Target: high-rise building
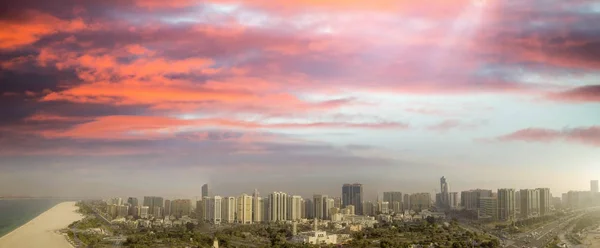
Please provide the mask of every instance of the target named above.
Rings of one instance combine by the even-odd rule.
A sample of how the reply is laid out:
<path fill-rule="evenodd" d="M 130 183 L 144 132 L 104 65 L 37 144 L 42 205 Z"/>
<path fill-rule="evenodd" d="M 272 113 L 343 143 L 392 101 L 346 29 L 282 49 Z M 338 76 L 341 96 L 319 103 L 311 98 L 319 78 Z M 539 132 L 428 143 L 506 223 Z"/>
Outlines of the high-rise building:
<path fill-rule="evenodd" d="M 321 195 L 315 195 L 313 196 L 314 208 L 315 218 L 323 220 L 325 218 L 326 214 L 324 208 L 325 203 L 324 200 L 327 196 Z"/>
<path fill-rule="evenodd" d="M 302 219 L 302 206 L 304 205 L 304 201 L 301 196 L 297 195 L 292 195 L 294 196 L 291 196 L 290 212 L 290 216 L 289 220 L 296 221 Z"/>
<path fill-rule="evenodd" d="M 165 200 L 164 203 L 164 210 L 163 212 L 164 216 L 170 216 L 171 214 L 171 201 L 169 200 Z"/>
<path fill-rule="evenodd" d="M 221 216 L 222 222 L 227 223 L 233 223 L 235 222 L 236 212 L 236 207 L 237 209 L 236 202 L 236 198 L 234 197 L 224 197 L 222 200 L 221 207 L 222 211 L 221 212 Z"/>
<path fill-rule="evenodd" d="M 451 209 L 455 209 L 458 208 L 459 204 L 459 201 L 458 192 L 450 192 L 449 195 L 449 206 Z"/>
<path fill-rule="evenodd" d="M 260 205 L 259 204 L 259 193 L 257 189 L 255 189 L 253 195 L 253 222 L 257 223 L 262 221 L 262 209 Z"/>
<path fill-rule="evenodd" d="M 525 219 L 534 216 L 534 208 L 535 204 L 534 202 L 536 199 L 536 190 L 530 189 L 521 189 L 520 192 L 520 199 L 519 199 L 521 218 Z"/>
<path fill-rule="evenodd" d="M 189 216 L 191 212 L 191 200 L 187 199 L 177 199 L 172 201 L 171 202 L 171 215 L 175 216 L 176 218 L 180 218 L 183 216 Z"/>
<path fill-rule="evenodd" d="M 245 194 L 241 194 L 243 195 L 239 196 L 236 202 L 237 204 L 237 222 L 243 224 L 252 224 L 252 196 Z"/>
<path fill-rule="evenodd" d="M 429 193 L 416 193 L 410 195 L 410 200 L 409 200 L 411 205 L 410 209 L 413 210 L 418 211 L 427 209 L 431 207 L 431 194 Z"/>
<path fill-rule="evenodd" d="M 197 200 L 196 203 L 196 210 L 195 208 L 196 219 L 199 221 L 197 222 L 201 222 L 205 221 L 205 209 L 203 200 Z"/>
<path fill-rule="evenodd" d="M 162 212 L 162 208 L 160 207 L 155 206 L 153 210 L 152 217 L 153 215 L 153 217 L 158 219 L 163 217 Z"/>
<path fill-rule="evenodd" d="M 515 189 L 508 189 L 498 189 L 497 197 L 498 205 L 498 219 L 505 221 L 514 220 L 516 212 L 515 209 L 516 202 L 515 199 Z"/>
<path fill-rule="evenodd" d="M 334 207 L 337 208 L 342 208 L 342 198 L 340 197 L 335 197 L 333 198 L 334 200 Z"/>
<path fill-rule="evenodd" d="M 389 202 L 385 201 L 379 201 L 378 204 L 378 212 L 382 214 L 388 214 L 390 210 L 389 209 Z"/>
<path fill-rule="evenodd" d="M 549 188 L 538 188 L 537 190 L 539 193 L 539 215 L 542 216 L 546 215 L 550 213 L 551 197 Z"/>
<path fill-rule="evenodd" d="M 492 190 L 478 189 L 474 189 L 476 190 L 462 191 L 461 193 L 460 202 L 461 200 L 461 205 L 467 210 L 477 210 L 480 206 L 480 200 L 479 202 L 480 197 L 491 197 L 492 195 Z"/>
<path fill-rule="evenodd" d="M 206 217 L 205 219 L 211 223 L 216 224 L 220 224 L 222 220 L 222 197 L 218 196 L 213 196 L 215 197 L 208 197 L 204 198 L 205 209 Z"/>
<path fill-rule="evenodd" d="M 154 208 L 157 207 L 163 208 L 163 199 L 162 197 L 152 196 L 146 196 L 144 197 L 143 206 L 148 206 L 149 208 L 149 213 L 154 213 Z"/>
<path fill-rule="evenodd" d="M 449 185 L 445 177 L 441 177 L 443 178 L 440 178 L 440 190 L 441 188 L 440 195 L 440 206 L 444 208 L 449 208 Z"/>
<path fill-rule="evenodd" d="M 314 205 L 314 201 L 312 199 L 308 198 L 309 199 L 305 199 L 305 218 L 310 219 L 314 219 L 315 217 Z"/>
<path fill-rule="evenodd" d="M 134 197 L 128 197 L 127 202 L 131 207 L 135 207 L 138 206 L 138 199 Z"/>
<path fill-rule="evenodd" d="M 287 219 L 287 214 L 288 206 L 287 208 L 288 199 L 287 194 L 282 192 L 273 192 L 273 193 L 269 195 L 269 221 L 272 222 L 286 221 Z"/>
<path fill-rule="evenodd" d="M 591 180 L 590 185 L 591 186 L 590 189 L 592 193 L 599 193 L 599 187 L 598 180 Z"/>
<path fill-rule="evenodd" d="M 147 219 L 149 216 L 149 207 L 147 206 L 138 206 L 138 212 L 137 216 L 143 219 Z"/>
<path fill-rule="evenodd" d="M 404 194 L 403 199 L 403 210 L 410 210 L 410 194 Z"/>
<path fill-rule="evenodd" d="M 330 218 L 331 220 L 331 210 L 334 209 L 335 200 L 333 198 L 327 197 L 324 200 L 324 214 L 323 219 L 329 220 Z"/>
<path fill-rule="evenodd" d="M 208 186 L 209 188 L 208 184 L 204 184 L 204 186 L 203 184 L 201 190 L 202 195 L 201 196 L 202 198 L 210 196 L 209 195 L 209 190 Z"/>
<path fill-rule="evenodd" d="M 478 216 L 479 218 L 483 218 L 493 220 L 497 220 L 498 218 L 498 199 L 495 197 L 481 197 L 480 200 L 481 207 Z"/>
<path fill-rule="evenodd" d="M 259 198 L 259 203 L 261 210 L 261 222 L 268 222 L 269 220 L 269 215 L 270 211 L 269 206 L 270 205 L 268 196 L 264 198 L 260 197 Z"/>
<path fill-rule="evenodd" d="M 351 205 L 355 206 L 357 215 L 363 215 L 363 203 L 362 205 L 364 195 L 363 194 L 363 188 L 362 184 L 354 183 L 356 184 L 344 184 L 342 188 L 342 207 L 346 207 L 347 205 Z"/>
<path fill-rule="evenodd" d="M 368 216 L 374 216 L 375 214 L 374 208 L 373 210 L 373 202 L 369 201 L 367 201 L 362 203 L 363 213 L 363 215 Z"/>
<path fill-rule="evenodd" d="M 403 197 L 402 193 L 400 192 L 384 192 L 383 195 L 383 201 L 388 202 L 390 207 L 391 211 L 398 213 L 401 212 Z"/>

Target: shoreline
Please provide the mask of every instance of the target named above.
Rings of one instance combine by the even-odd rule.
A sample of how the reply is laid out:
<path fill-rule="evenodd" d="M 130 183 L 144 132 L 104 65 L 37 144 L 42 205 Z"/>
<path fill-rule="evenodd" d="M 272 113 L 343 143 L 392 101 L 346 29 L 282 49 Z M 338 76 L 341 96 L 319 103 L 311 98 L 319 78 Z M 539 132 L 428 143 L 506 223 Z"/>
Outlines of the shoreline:
<path fill-rule="evenodd" d="M 82 219 L 84 216 L 74 211 L 78 209 L 75 205 L 76 202 L 61 202 L 24 224 L 10 232 L 0 238 L 0 248 L 19 247 L 27 248 L 28 247 L 44 247 L 53 248 L 72 247 L 64 235 L 57 232 L 61 229 L 66 228 L 73 222 Z"/>

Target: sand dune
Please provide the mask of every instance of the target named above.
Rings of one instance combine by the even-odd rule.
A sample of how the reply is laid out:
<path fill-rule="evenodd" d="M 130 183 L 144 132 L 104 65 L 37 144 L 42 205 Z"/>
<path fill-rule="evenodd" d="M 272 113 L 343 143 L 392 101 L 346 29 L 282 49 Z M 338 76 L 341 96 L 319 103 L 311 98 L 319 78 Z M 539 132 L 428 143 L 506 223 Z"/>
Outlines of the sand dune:
<path fill-rule="evenodd" d="M 76 202 L 64 202 L 58 204 L 12 232 L 0 238 L 0 248 L 37 248 L 41 247 L 54 248 L 67 248 L 72 247 L 63 235 L 57 232 L 57 230 L 64 228 L 73 222 L 84 218 L 81 214 L 74 212 L 78 209 L 75 205 Z"/>

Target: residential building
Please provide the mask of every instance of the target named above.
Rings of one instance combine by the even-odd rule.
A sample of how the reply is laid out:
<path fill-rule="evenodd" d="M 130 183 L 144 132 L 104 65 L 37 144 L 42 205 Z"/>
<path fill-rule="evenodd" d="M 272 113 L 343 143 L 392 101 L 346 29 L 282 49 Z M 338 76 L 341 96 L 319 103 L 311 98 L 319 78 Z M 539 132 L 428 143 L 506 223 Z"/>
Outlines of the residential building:
<path fill-rule="evenodd" d="M 308 219 L 314 219 L 315 217 L 314 205 L 314 201 L 312 199 L 308 198 L 304 200 L 305 204 L 305 218 Z"/>
<path fill-rule="evenodd" d="M 403 199 L 403 208 L 404 212 L 406 210 L 410 210 L 410 195 L 408 194 L 404 194 Z"/>
<path fill-rule="evenodd" d="M 269 195 L 269 221 L 272 222 L 276 222 L 283 221 L 287 220 L 287 208 L 288 198 L 286 193 L 282 192 L 273 192 L 273 193 Z"/>
<path fill-rule="evenodd" d="M 127 202 L 131 207 L 137 207 L 138 205 L 138 199 L 134 197 L 128 197 Z"/>
<path fill-rule="evenodd" d="M 363 215 L 368 216 L 374 216 L 375 214 L 375 209 L 373 207 L 373 202 L 369 201 L 367 201 L 362 203 L 363 213 Z"/>
<path fill-rule="evenodd" d="M 252 196 L 245 194 L 241 194 L 243 195 L 239 196 L 236 202 L 237 204 L 237 222 L 243 224 L 252 224 Z"/>
<path fill-rule="evenodd" d="M 495 197 L 482 197 L 481 196 L 480 201 L 481 206 L 479 211 L 478 218 L 482 219 L 486 219 L 492 221 L 494 221 L 498 219 L 498 199 Z"/>
<path fill-rule="evenodd" d="M 342 198 L 340 197 L 335 197 L 333 198 L 334 200 L 334 207 L 337 208 L 342 208 Z"/>
<path fill-rule="evenodd" d="M 196 207 L 195 211 L 196 215 L 196 220 L 197 218 L 198 222 L 202 222 L 205 221 L 206 218 L 205 213 L 205 209 L 203 200 L 200 200 L 196 201 Z"/>
<path fill-rule="evenodd" d="M 391 211 L 398 213 L 402 211 L 402 206 L 403 196 L 401 192 L 391 191 L 393 192 L 383 192 L 383 200 L 384 202 L 388 202 L 390 207 Z"/>
<path fill-rule="evenodd" d="M 137 216 L 143 219 L 147 219 L 149 216 L 149 207 L 147 206 L 138 206 L 138 212 Z"/>
<path fill-rule="evenodd" d="M 536 190 L 532 189 L 521 189 L 520 192 L 520 197 L 519 201 L 520 207 L 520 217 L 524 219 L 526 219 L 534 216 L 537 214 L 534 209 L 536 204 L 535 202 L 537 199 L 536 194 Z"/>
<path fill-rule="evenodd" d="M 461 195 L 460 200 L 461 202 L 461 206 L 467 210 L 476 210 L 480 207 L 480 203 L 479 201 L 480 197 L 491 197 L 492 195 L 492 190 L 478 189 L 473 189 L 475 190 L 463 191 L 462 190 Z"/>
<path fill-rule="evenodd" d="M 253 222 L 257 223 L 262 222 L 262 209 L 261 205 L 259 205 L 260 198 L 259 193 L 257 189 L 255 189 L 253 195 Z"/>
<path fill-rule="evenodd" d="M 516 213 L 515 207 L 516 203 L 515 194 L 515 189 L 509 189 L 505 188 L 503 189 L 498 189 L 497 197 L 498 205 L 498 219 L 505 221 L 514 220 Z"/>
<path fill-rule="evenodd" d="M 362 204 L 364 195 L 363 194 L 363 185 L 361 184 L 355 183 L 353 184 L 344 184 L 342 188 L 342 207 L 347 207 L 345 206 L 351 205 L 355 206 L 356 210 L 356 212 L 359 216 L 363 214 L 363 206 Z"/>
<path fill-rule="evenodd" d="M 539 215 L 542 216 L 546 215 L 550 213 L 551 199 L 550 189 L 548 188 L 538 188 L 537 190 L 539 193 Z"/>
<path fill-rule="evenodd" d="M 154 213 L 154 208 L 157 207 L 163 208 L 163 199 L 162 197 L 152 196 L 146 196 L 144 197 L 143 206 L 148 206 L 149 208 L 149 213 Z"/>
<path fill-rule="evenodd" d="M 162 210 L 162 208 L 160 207 L 155 206 L 153 209 L 153 211 L 152 216 L 157 219 L 159 219 L 163 217 Z"/>
<path fill-rule="evenodd" d="M 171 215 L 175 216 L 176 218 L 180 218 L 184 216 L 189 216 L 191 213 L 191 200 L 187 199 L 177 199 L 172 201 L 171 202 Z"/>
<path fill-rule="evenodd" d="M 331 218 L 331 210 L 335 208 L 334 205 L 335 200 L 334 199 L 329 197 L 325 197 L 324 200 L 324 214 L 323 219 L 328 220 L 332 219 Z"/>
<path fill-rule="evenodd" d="M 236 218 L 236 198 L 234 197 L 225 197 L 222 199 L 221 208 L 221 221 L 225 223 L 234 223 Z"/>
<path fill-rule="evenodd" d="M 314 208 L 315 218 L 317 219 L 321 219 L 321 220 L 325 219 L 326 215 L 324 207 L 325 207 L 325 199 L 328 197 L 325 195 L 315 195 L 313 196 Z"/>
<path fill-rule="evenodd" d="M 459 206 L 460 200 L 459 202 L 458 192 L 450 192 L 449 195 L 449 205 L 451 209 L 457 209 Z"/>
<path fill-rule="evenodd" d="M 170 216 L 171 214 L 171 201 L 169 200 L 165 200 L 164 202 L 164 206 L 163 215 L 166 216 Z"/>
<path fill-rule="evenodd" d="M 290 216 L 289 220 L 296 221 L 302 219 L 302 206 L 304 205 L 304 201 L 302 197 L 298 195 L 293 195 L 292 197 L 291 195 L 290 210 Z"/>
<path fill-rule="evenodd" d="M 220 196 L 215 196 L 213 197 L 208 197 L 204 198 L 205 210 L 206 215 L 205 220 L 206 220 L 211 223 L 216 224 L 220 224 L 222 220 L 222 197 Z"/>
<path fill-rule="evenodd" d="M 270 212 L 269 205 L 270 205 L 268 196 L 267 198 L 265 198 L 259 197 L 259 203 L 261 210 L 262 214 L 261 215 L 261 222 L 268 222 L 269 220 L 269 210 Z"/>
<path fill-rule="evenodd" d="M 378 212 L 382 214 L 389 214 L 390 211 L 389 206 L 389 202 L 385 201 L 381 201 L 379 202 L 378 203 Z"/>
<path fill-rule="evenodd" d="M 410 210 L 420 211 L 431 207 L 431 194 L 429 193 L 415 193 L 410 195 Z"/>

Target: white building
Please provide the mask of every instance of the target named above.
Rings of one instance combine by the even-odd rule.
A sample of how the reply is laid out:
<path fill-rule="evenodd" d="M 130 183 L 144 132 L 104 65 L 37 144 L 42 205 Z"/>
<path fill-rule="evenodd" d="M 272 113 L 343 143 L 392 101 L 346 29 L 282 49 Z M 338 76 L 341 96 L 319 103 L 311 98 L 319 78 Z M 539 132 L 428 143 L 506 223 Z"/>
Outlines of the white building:
<path fill-rule="evenodd" d="M 290 220 L 300 220 L 302 217 L 302 206 L 304 205 L 304 201 L 302 197 L 298 195 L 293 195 L 295 196 L 291 196 L 290 210 Z"/>
<path fill-rule="evenodd" d="M 138 211 L 137 216 L 138 216 L 143 219 L 147 219 L 149 215 L 149 206 L 138 206 Z"/>
<path fill-rule="evenodd" d="M 258 222 L 262 222 L 263 218 L 262 213 L 263 215 L 262 207 L 260 204 L 261 197 L 260 199 L 259 193 L 257 189 L 254 190 L 253 199 L 253 220 L 256 224 Z"/>
<path fill-rule="evenodd" d="M 320 244 L 337 244 L 337 235 L 335 234 L 327 235 L 326 231 L 309 231 L 311 232 L 306 232 L 300 233 L 292 238 L 292 242 L 300 243 L 313 244 L 317 245 Z"/>
<path fill-rule="evenodd" d="M 221 213 L 222 211 L 222 197 L 220 196 L 213 196 L 215 197 L 211 197 L 205 198 L 205 204 L 206 220 L 214 224 L 220 224 L 222 219 Z"/>
<path fill-rule="evenodd" d="M 335 201 L 334 199 L 330 197 L 326 197 L 324 200 L 324 214 L 323 219 L 328 220 L 332 217 L 330 217 L 331 211 L 334 207 L 335 209 Z"/>

